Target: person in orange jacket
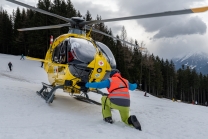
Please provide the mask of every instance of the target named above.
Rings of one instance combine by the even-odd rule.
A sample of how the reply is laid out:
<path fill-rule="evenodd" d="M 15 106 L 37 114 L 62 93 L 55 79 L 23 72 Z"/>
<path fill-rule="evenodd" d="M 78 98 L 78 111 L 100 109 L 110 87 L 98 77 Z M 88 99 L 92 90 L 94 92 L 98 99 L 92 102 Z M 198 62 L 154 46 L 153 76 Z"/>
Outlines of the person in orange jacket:
<path fill-rule="evenodd" d="M 130 107 L 130 95 L 129 90 L 134 90 L 137 88 L 137 84 L 136 83 L 132 84 L 126 79 L 121 77 L 119 70 L 115 69 L 113 70 L 112 70 L 110 74 L 110 78 L 100 82 L 92 82 L 94 83 L 86 82 L 78 82 L 77 85 L 80 86 L 84 86 L 87 88 L 107 88 L 108 92 L 109 92 L 108 96 L 102 96 L 101 100 L 102 106 L 102 112 L 104 120 L 104 121 L 112 124 L 113 122 L 112 118 L 111 109 L 115 109 L 119 110 L 121 118 L 124 123 L 128 125 L 133 126 L 137 129 L 141 130 L 141 126 L 135 115 L 129 115 Z"/>

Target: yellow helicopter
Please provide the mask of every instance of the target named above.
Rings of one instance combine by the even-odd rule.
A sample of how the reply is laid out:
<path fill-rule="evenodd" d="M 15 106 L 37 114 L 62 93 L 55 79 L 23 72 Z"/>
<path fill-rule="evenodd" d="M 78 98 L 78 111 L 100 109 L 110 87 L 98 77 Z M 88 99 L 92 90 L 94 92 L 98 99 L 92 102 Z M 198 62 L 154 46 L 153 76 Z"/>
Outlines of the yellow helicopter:
<path fill-rule="evenodd" d="M 156 13 L 141 15 L 125 17 L 108 19 L 100 20 L 86 21 L 80 17 L 76 17 L 68 18 L 55 14 L 36 8 L 15 0 L 5 0 L 11 2 L 35 11 L 44 14 L 55 17 L 67 22 L 68 23 L 62 24 L 45 26 L 28 28 L 18 29 L 18 31 L 25 31 L 47 29 L 61 28 L 62 27 L 69 26 L 70 28 L 69 32 L 58 37 L 53 41 L 52 41 L 44 59 L 42 59 L 27 57 L 27 59 L 33 60 L 40 61 L 44 62 L 44 69 L 48 75 L 48 79 L 51 84 L 42 83 L 43 86 L 41 90 L 36 93 L 45 99 L 48 104 L 53 102 L 56 89 L 63 89 L 63 91 L 72 94 L 76 98 L 84 101 L 91 102 L 97 104 L 101 104 L 97 102 L 90 99 L 87 94 L 88 88 L 77 86 L 76 83 L 80 81 L 91 82 L 98 82 L 104 79 L 109 78 L 110 71 L 116 68 L 116 62 L 114 57 L 108 46 L 100 42 L 93 40 L 90 36 L 91 31 L 102 34 L 115 39 L 131 45 L 133 46 L 137 46 L 135 45 L 92 28 L 87 25 L 90 25 L 105 22 L 109 22 L 127 20 L 147 18 L 177 15 L 195 13 L 204 12 L 208 10 L 208 6 L 204 7 L 189 9 Z M 96 90 L 95 92 L 103 95 L 102 91 Z M 83 30 L 85 29 L 90 30 L 88 34 Z M 84 94 L 84 96 L 80 95 Z"/>

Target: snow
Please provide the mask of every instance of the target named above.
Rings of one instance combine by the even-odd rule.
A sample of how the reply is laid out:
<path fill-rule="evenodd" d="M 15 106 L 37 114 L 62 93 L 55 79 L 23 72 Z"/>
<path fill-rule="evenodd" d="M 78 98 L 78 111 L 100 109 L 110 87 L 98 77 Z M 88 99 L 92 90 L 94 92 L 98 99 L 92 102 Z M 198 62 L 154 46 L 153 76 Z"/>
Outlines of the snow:
<path fill-rule="evenodd" d="M 121 120 L 118 110 L 112 110 L 112 113 L 115 123 L 111 124 L 105 123 L 102 119 L 101 106 L 93 104 L 90 104 L 76 100 L 61 90 L 57 90 L 55 99 L 52 104 L 48 104 L 35 92 L 40 90 L 42 86 L 41 82 L 48 83 L 47 75 L 41 66 L 40 62 L 25 60 L 20 60 L 20 56 L 0 54 L 0 91 L 0 139 L 67 139 L 138 139 L 196 139 L 207 139 L 208 135 L 208 107 L 197 105 L 188 104 L 180 102 L 176 102 L 166 99 L 157 98 L 149 94 L 149 97 L 144 97 L 144 92 L 140 91 L 131 91 L 131 114 L 136 115 L 142 126 L 142 131 L 137 130 L 124 124 Z M 95 100 L 100 101 L 101 96 L 91 92 L 89 96 Z M 7 65 L 10 60 L 13 65 L 13 72 L 8 71 Z M 107 92 L 106 89 L 102 89 L 103 92 Z"/>
<path fill-rule="evenodd" d="M 187 59 L 193 55 L 194 54 L 190 53 L 186 55 L 182 58 L 181 59 L 180 63 L 181 62 L 182 62 Z"/>
<path fill-rule="evenodd" d="M 175 60 L 176 62 L 180 60 L 180 62 L 182 62 L 190 58 L 191 57 L 192 57 L 196 58 L 197 56 L 197 58 L 202 60 L 203 59 L 207 59 L 208 58 L 207 53 L 200 51 L 195 51 L 197 52 L 193 51 L 194 52 L 190 52 L 186 54 L 183 54 L 186 56 L 180 56 L 182 57 L 179 56 L 172 59 L 177 59 Z"/>

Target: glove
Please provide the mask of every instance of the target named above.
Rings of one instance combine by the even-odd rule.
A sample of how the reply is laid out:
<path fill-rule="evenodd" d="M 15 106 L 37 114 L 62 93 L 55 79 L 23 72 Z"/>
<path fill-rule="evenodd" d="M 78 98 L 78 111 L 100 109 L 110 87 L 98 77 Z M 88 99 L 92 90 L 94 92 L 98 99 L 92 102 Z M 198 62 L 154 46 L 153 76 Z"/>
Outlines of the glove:
<path fill-rule="evenodd" d="M 81 82 L 77 82 L 76 84 L 81 87 L 85 87 L 86 83 L 87 82 L 82 81 Z"/>
<path fill-rule="evenodd" d="M 133 81 L 134 82 L 132 83 L 137 85 L 137 88 L 139 88 L 139 84 L 137 80 L 134 79 Z"/>

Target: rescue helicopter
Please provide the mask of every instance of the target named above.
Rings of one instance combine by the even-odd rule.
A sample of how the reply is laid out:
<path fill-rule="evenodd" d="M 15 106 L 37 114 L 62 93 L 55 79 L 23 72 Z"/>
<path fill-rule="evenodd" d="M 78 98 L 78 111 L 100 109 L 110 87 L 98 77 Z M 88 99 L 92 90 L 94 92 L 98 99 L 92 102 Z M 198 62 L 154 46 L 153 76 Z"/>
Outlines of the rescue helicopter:
<path fill-rule="evenodd" d="M 55 17 L 62 20 L 67 23 L 63 24 L 44 26 L 19 29 L 17 31 L 28 31 L 46 29 L 51 29 L 65 27 L 69 27 L 69 32 L 58 37 L 53 41 L 52 41 L 44 59 L 33 58 L 31 57 L 26 57 L 27 59 L 32 60 L 40 61 L 44 62 L 44 69 L 48 75 L 48 79 L 51 84 L 42 83 L 43 86 L 41 90 L 36 92 L 48 103 L 52 103 L 54 99 L 55 93 L 57 89 L 63 89 L 63 91 L 69 93 L 74 97 L 80 100 L 92 103 L 99 104 L 100 103 L 90 99 L 87 93 L 89 90 L 99 94 L 104 95 L 101 91 L 78 86 L 77 82 L 83 81 L 88 82 L 98 82 L 103 80 L 109 77 L 111 70 L 116 69 L 116 62 L 114 56 L 108 47 L 104 44 L 100 42 L 94 40 L 90 36 L 91 31 L 102 34 L 120 41 L 124 43 L 136 46 L 136 45 L 130 43 L 90 27 L 89 25 L 101 23 L 106 22 L 110 22 L 127 20 L 147 18 L 178 15 L 204 12 L 208 10 L 208 6 L 204 7 L 171 11 L 141 15 L 132 16 L 116 18 L 99 20 L 85 21 L 82 17 L 77 17 L 67 18 L 26 4 L 19 1 L 13 0 L 5 0 L 10 2 L 24 7 L 49 16 Z M 89 30 L 89 34 L 86 34 L 85 29 Z"/>

